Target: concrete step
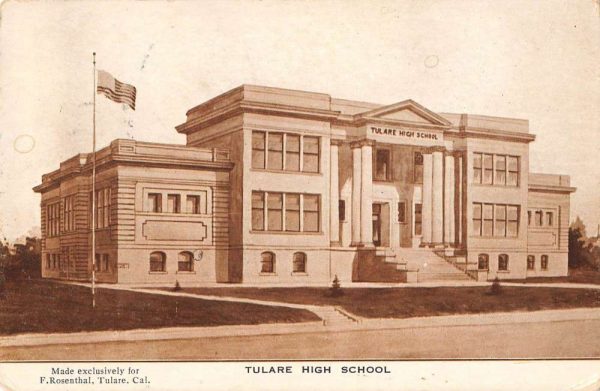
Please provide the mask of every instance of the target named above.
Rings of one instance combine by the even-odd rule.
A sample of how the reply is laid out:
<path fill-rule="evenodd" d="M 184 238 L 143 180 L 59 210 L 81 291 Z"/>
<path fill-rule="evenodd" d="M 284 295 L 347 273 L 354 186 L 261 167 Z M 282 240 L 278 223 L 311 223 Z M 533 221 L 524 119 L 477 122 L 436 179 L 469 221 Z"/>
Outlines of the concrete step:
<path fill-rule="evenodd" d="M 422 282 L 428 281 L 426 282 L 437 281 L 466 281 L 470 280 L 469 276 L 459 271 L 455 273 L 423 273 L 419 272 L 417 275 L 417 281 Z"/>

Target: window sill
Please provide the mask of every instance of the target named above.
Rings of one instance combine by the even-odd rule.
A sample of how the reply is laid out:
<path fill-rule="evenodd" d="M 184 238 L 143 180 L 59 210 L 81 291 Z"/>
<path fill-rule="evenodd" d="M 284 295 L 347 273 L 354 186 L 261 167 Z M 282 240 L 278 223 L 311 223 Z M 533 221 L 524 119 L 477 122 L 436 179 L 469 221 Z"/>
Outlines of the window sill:
<path fill-rule="evenodd" d="M 482 236 L 472 235 L 468 237 L 470 238 L 477 239 L 513 239 L 511 240 L 517 239 L 520 237 L 518 236 Z"/>
<path fill-rule="evenodd" d="M 489 269 L 487 268 L 485 269 L 478 269 L 475 271 L 480 272 L 489 272 Z"/>
<path fill-rule="evenodd" d="M 281 174 L 288 174 L 301 175 L 318 176 L 322 176 L 322 173 L 320 172 L 297 171 L 287 170 L 278 170 L 266 169 L 250 168 L 251 173 L 252 172 L 270 173 Z"/>
<path fill-rule="evenodd" d="M 517 189 L 521 187 L 520 185 L 509 185 L 493 184 L 473 183 L 475 182 L 472 183 L 473 186 L 482 187 L 487 187 L 502 188 L 513 189 Z"/>
<path fill-rule="evenodd" d="M 196 272 L 194 271 L 176 271 L 176 274 L 196 274 Z"/>
<path fill-rule="evenodd" d="M 260 272 L 259 275 L 260 276 L 277 276 L 277 273 Z"/>
<path fill-rule="evenodd" d="M 273 234 L 294 235 L 323 235 L 323 231 L 316 232 L 312 232 L 292 231 L 264 231 L 250 230 L 249 232 L 252 234 Z"/>
<path fill-rule="evenodd" d="M 507 274 L 510 273 L 510 270 L 497 270 L 497 273 L 503 273 Z"/>
<path fill-rule="evenodd" d="M 308 273 L 306 272 L 292 272 L 291 275 L 294 276 L 308 276 Z"/>
<path fill-rule="evenodd" d="M 149 271 L 149 274 L 168 274 L 168 272 L 164 271 Z"/>

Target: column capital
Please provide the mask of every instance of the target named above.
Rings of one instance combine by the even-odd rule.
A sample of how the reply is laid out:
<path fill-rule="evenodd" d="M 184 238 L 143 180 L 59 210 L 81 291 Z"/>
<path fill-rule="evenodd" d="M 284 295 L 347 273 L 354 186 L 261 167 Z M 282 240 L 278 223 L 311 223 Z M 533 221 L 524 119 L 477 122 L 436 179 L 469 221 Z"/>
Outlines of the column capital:
<path fill-rule="evenodd" d="M 426 148 L 424 151 L 424 153 L 431 154 L 429 153 L 440 152 L 445 152 L 448 150 L 443 146 L 433 146 Z"/>
<path fill-rule="evenodd" d="M 330 145 L 340 146 L 344 144 L 346 140 L 336 139 L 331 138 L 330 141 Z"/>
<path fill-rule="evenodd" d="M 374 146 L 376 141 L 368 139 L 363 139 L 361 140 L 357 140 L 350 143 L 350 147 L 354 149 L 355 148 L 360 148 L 364 146 Z"/>
<path fill-rule="evenodd" d="M 453 151 L 446 151 L 446 156 L 451 156 L 457 158 L 463 156 L 463 155 L 465 151 L 461 150 L 455 150 Z"/>

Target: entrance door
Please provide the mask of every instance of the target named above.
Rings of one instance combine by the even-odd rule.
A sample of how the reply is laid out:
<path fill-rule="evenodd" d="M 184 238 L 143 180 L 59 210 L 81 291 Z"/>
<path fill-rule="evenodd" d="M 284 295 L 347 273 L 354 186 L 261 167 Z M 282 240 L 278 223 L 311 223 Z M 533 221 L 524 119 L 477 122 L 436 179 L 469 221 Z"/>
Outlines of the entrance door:
<path fill-rule="evenodd" d="M 373 204 L 372 209 L 372 213 L 373 235 L 373 244 L 376 246 L 381 246 L 381 204 Z"/>

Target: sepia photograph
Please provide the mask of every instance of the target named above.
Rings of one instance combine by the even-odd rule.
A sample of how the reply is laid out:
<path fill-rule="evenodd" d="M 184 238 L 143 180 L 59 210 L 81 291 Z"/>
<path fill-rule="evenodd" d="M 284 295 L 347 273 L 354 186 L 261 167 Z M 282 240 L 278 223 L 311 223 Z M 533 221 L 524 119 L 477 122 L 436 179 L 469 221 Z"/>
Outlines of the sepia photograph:
<path fill-rule="evenodd" d="M 187 364 L 251 381 L 274 379 L 298 390 L 305 375 L 335 383 L 326 389 L 356 389 L 348 382 L 362 377 L 374 389 L 393 387 L 403 365 L 472 365 L 478 372 L 519 359 L 550 372 L 552 360 L 592 366 L 597 376 L 574 390 L 600 388 L 600 163 L 600 3 L 596 1 L 353 1 L 9 1 L 0 7 L 0 390 L 195 389 L 196 381 L 158 388 L 159 363 L 165 364 L 164 378 Z M 529 388 L 526 383 L 463 384 L 426 380 L 411 389 L 538 389 L 579 385 L 575 369 L 569 377 Z M 29 364 L 36 373 L 19 382 L 7 373 L 26 370 Z M 247 383 L 234 389 L 254 389 Z"/>

